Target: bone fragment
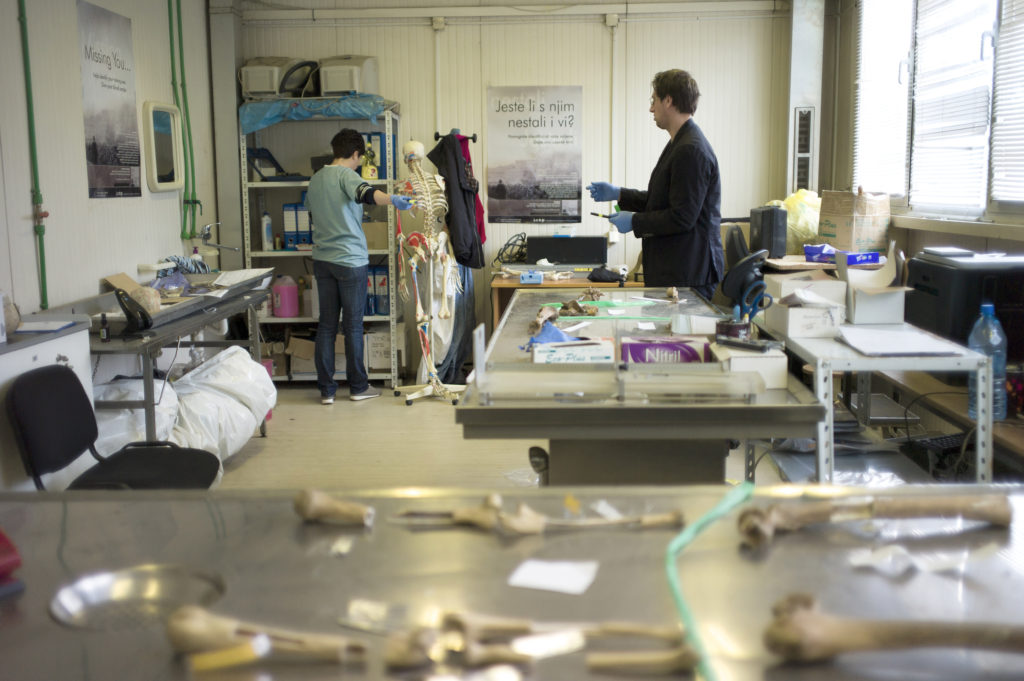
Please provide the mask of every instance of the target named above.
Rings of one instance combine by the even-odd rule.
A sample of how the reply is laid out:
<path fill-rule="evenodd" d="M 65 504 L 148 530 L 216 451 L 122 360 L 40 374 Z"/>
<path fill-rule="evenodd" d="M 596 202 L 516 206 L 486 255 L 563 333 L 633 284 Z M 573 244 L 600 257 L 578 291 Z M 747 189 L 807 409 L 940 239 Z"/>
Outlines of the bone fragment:
<path fill-rule="evenodd" d="M 778 602 L 773 608 L 774 619 L 764 632 L 764 644 L 771 651 L 790 661 L 813 661 L 824 660 L 846 652 L 904 649 L 924 647 L 943 647 L 981 649 L 1008 652 L 1024 653 L 1024 627 L 1005 624 L 951 621 L 870 620 L 837 617 L 817 610 L 814 598 L 807 594 L 794 594 Z"/>
<path fill-rule="evenodd" d="M 666 299 L 673 302 L 679 302 L 679 293 L 676 287 L 668 287 L 665 293 Z"/>
<path fill-rule="evenodd" d="M 660 650 L 592 652 L 586 654 L 585 660 L 588 670 L 596 672 L 633 674 L 636 675 L 665 675 L 692 670 L 699 661 L 699 657 L 693 649 L 686 645 L 680 645 L 670 649 Z"/>
<path fill-rule="evenodd" d="M 437 639 L 437 631 L 429 627 L 420 627 L 410 631 L 402 632 L 397 632 L 389 637 L 385 645 L 384 657 L 386 666 L 391 669 L 408 669 L 425 666 L 432 663 L 430 652 Z"/>
<path fill-rule="evenodd" d="M 546 321 L 553 321 L 559 318 L 559 312 L 556 308 L 549 306 L 542 306 L 539 310 L 536 318 L 529 323 L 528 330 L 528 334 L 532 336 L 537 334 L 541 329 Z"/>
<path fill-rule="evenodd" d="M 586 288 L 578 298 L 581 301 L 597 301 L 604 297 L 605 294 L 598 288 L 592 286 L 587 288 Z"/>
<path fill-rule="evenodd" d="M 355 502 L 339 500 L 324 492 L 317 490 L 309 489 L 298 492 L 294 498 L 293 505 L 296 513 L 306 521 L 327 523 L 341 525 L 350 525 L 371 527 L 373 523 L 375 512 L 374 508 Z"/>
<path fill-rule="evenodd" d="M 1006 496 L 955 495 L 953 496 L 909 498 L 905 497 L 873 497 L 857 499 L 802 502 L 790 502 L 743 510 L 738 519 L 738 528 L 746 544 L 756 548 L 770 542 L 776 532 L 797 530 L 810 524 L 877 518 L 896 519 L 919 518 L 959 518 L 981 521 L 1000 526 L 1008 527 L 1012 520 L 1012 508 Z"/>
<path fill-rule="evenodd" d="M 263 634 L 270 638 L 272 655 L 298 660 L 311 660 L 341 663 L 360 663 L 365 661 L 366 648 L 363 643 L 343 636 L 304 632 L 276 628 L 217 615 L 197 606 L 182 606 L 167 619 L 166 633 L 174 649 L 178 652 L 187 654 L 219 650 L 247 643 L 254 637 Z"/>
<path fill-rule="evenodd" d="M 483 529 L 492 530 L 498 525 L 498 516 L 502 503 L 500 495 L 490 494 L 485 499 L 482 505 L 475 507 L 460 508 L 452 511 L 451 519 L 454 524 L 475 526 Z"/>

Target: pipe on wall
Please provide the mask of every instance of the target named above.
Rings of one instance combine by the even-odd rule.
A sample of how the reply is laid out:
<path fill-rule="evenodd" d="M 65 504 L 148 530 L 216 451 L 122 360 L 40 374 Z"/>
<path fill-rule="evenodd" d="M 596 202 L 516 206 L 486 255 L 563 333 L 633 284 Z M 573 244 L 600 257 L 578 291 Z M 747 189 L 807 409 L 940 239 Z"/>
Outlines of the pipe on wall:
<path fill-rule="evenodd" d="M 32 188 L 33 220 L 37 242 L 40 291 L 40 310 L 48 310 L 48 300 L 45 255 L 45 225 L 43 221 L 50 214 L 42 209 L 42 194 L 40 189 L 33 101 L 27 16 L 24 0 L 18 0 L 19 20 L 21 35 L 25 85 Z"/>

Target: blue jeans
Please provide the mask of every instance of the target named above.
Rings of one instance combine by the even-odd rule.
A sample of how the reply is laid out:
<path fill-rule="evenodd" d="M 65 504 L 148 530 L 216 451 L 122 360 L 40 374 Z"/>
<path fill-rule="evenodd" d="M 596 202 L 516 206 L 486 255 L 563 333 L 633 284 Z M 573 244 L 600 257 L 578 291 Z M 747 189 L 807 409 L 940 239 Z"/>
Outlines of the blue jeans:
<path fill-rule="evenodd" d="M 351 395 L 365 391 L 369 385 L 363 358 L 364 347 L 363 320 L 367 289 L 367 266 L 348 267 L 314 259 L 313 268 L 319 300 L 319 316 L 315 344 L 315 362 L 318 386 L 322 396 L 334 396 L 338 384 L 334 381 L 335 357 L 335 341 L 338 331 L 340 313 L 343 320 L 344 343 L 346 356 L 346 375 Z"/>

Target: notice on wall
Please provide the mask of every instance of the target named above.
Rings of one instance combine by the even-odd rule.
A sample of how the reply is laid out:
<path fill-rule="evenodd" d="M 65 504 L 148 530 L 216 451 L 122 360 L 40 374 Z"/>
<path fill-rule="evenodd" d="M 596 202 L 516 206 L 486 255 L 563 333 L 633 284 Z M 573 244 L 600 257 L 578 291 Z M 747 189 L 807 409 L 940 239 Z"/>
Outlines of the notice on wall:
<path fill-rule="evenodd" d="M 78 7 L 85 143 L 90 198 L 141 197 L 140 146 L 135 91 L 135 67 L 133 58 L 131 20 L 100 7 L 79 0 Z"/>
<path fill-rule="evenodd" d="M 490 87 L 487 92 L 487 153 L 488 221 L 492 223 L 581 223 L 582 165 L 582 122 L 581 118 L 582 86 L 535 86 L 531 87 Z"/>

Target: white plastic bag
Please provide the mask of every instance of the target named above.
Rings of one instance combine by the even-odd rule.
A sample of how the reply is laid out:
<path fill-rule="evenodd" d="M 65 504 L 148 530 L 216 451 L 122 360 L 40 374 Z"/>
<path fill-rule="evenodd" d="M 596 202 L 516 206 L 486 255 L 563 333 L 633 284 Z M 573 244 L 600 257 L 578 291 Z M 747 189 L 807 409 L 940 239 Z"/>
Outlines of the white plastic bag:
<path fill-rule="evenodd" d="M 170 439 L 182 446 L 195 447 L 216 453 L 223 461 L 239 451 L 245 444 L 276 402 L 277 391 L 264 366 L 252 360 L 242 347 L 234 346 L 221 352 L 178 380 L 174 385 L 179 399 L 178 418 Z"/>
<path fill-rule="evenodd" d="M 95 413 L 99 435 L 94 445 L 101 456 L 107 456 L 119 450 L 127 443 L 146 440 L 145 419 L 145 412 L 142 408 L 117 410 L 97 409 Z M 155 439 L 161 441 L 169 439 L 177 417 L 178 407 L 178 398 L 174 388 L 163 381 L 154 381 L 154 400 L 159 400 L 155 405 Z M 144 392 L 143 379 L 119 379 L 108 383 L 94 386 L 93 394 L 95 401 L 142 401 Z"/>

